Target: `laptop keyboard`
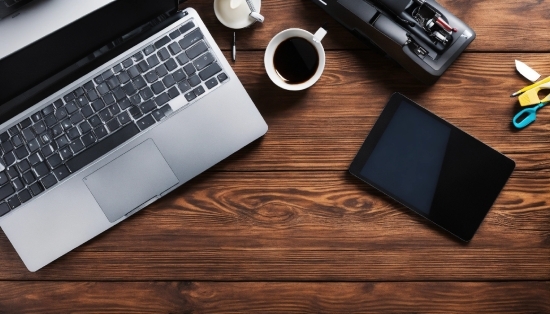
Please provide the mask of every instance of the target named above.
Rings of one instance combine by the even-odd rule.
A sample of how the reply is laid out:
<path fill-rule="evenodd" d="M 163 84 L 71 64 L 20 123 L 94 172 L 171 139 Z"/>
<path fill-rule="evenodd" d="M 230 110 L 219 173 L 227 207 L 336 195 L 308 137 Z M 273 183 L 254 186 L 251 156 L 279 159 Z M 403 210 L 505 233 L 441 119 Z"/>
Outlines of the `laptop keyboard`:
<path fill-rule="evenodd" d="M 226 81 L 228 77 L 223 71 L 201 31 L 192 21 L 184 24 L 167 35 L 151 43 L 122 62 L 100 72 L 91 80 L 26 118 L 0 135 L 0 216 L 28 201 L 97 159 L 139 133 L 160 121 L 173 111 L 167 102 L 182 95 L 190 102 Z"/>

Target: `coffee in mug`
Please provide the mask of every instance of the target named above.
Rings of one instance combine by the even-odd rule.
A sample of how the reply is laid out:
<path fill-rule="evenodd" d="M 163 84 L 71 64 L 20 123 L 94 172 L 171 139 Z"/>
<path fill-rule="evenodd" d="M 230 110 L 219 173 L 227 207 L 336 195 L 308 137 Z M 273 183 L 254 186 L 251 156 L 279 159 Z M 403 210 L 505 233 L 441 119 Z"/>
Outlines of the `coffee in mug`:
<path fill-rule="evenodd" d="M 325 63 L 325 53 L 321 41 L 327 32 L 324 28 L 321 28 L 314 34 L 304 30 L 295 28 L 291 28 L 283 31 L 274 36 L 267 46 L 264 58 L 264 65 L 269 78 L 278 86 L 284 89 L 296 91 L 305 89 L 313 85 L 320 77 L 324 69 Z"/>

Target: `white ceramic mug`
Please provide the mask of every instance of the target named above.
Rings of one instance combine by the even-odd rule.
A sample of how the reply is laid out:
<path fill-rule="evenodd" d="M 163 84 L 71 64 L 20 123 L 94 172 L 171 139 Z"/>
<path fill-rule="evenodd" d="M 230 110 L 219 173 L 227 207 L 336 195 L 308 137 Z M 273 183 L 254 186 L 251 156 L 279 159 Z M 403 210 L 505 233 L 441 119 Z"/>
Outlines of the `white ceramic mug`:
<path fill-rule="evenodd" d="M 320 27 L 314 35 L 305 30 L 296 28 L 291 28 L 283 31 L 274 36 L 267 46 L 264 58 L 264 65 L 269 78 L 278 86 L 286 90 L 295 91 L 302 90 L 311 87 L 320 78 L 325 66 L 325 53 L 321 41 L 327 32 L 324 28 Z M 318 53 L 319 61 L 317 69 L 313 76 L 306 81 L 298 84 L 290 84 L 284 81 L 276 72 L 274 64 L 274 55 L 277 47 L 284 41 L 293 37 L 300 37 L 305 39 L 313 45 Z"/>

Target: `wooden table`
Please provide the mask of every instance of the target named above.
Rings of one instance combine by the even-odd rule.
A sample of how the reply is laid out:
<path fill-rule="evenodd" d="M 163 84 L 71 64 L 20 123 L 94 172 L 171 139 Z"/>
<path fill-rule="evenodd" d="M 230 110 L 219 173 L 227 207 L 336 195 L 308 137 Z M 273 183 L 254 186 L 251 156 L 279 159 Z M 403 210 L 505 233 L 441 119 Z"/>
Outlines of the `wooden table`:
<path fill-rule="evenodd" d="M 514 59 L 520 59 L 545 75 L 550 75 L 550 33 L 548 26 L 550 2 L 529 0 L 467 1 L 439 0 L 443 5 L 477 31 L 477 38 L 449 70 L 432 86 L 423 85 L 392 61 L 368 49 L 309 0 L 263 0 L 261 11 L 267 22 L 237 32 L 238 54 L 233 67 L 270 127 L 265 136 L 116 227 L 94 239 L 36 273 L 28 272 L 5 236 L 0 234 L 0 312 L 56 313 L 72 310 L 95 312 L 286 312 L 443 312 L 497 312 L 550 313 L 550 108 L 540 109 L 536 123 L 520 132 L 513 129 L 510 120 L 520 106 L 509 94 L 528 84 L 514 69 Z M 397 90 L 516 161 L 517 168 L 471 242 L 464 245 L 430 223 L 351 176 L 346 169 L 390 96 Z M 270 39 L 284 28 L 299 27 L 313 32 L 326 21 L 331 21 L 329 32 L 323 42 L 327 55 L 326 70 L 318 83 L 305 92 L 287 92 L 273 85 L 263 69 L 263 52 Z M 232 32 L 217 21 L 210 1 L 189 0 L 188 5 L 196 8 L 229 60 Z"/>

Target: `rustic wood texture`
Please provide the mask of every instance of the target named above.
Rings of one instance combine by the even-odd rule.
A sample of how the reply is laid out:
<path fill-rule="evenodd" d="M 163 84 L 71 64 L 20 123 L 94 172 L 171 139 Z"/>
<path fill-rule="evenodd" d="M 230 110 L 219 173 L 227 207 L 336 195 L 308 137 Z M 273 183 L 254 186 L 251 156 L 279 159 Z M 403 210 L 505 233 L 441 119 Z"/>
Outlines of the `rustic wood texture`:
<path fill-rule="evenodd" d="M 0 313 L 117 312 L 159 313 L 202 312 L 334 312 L 501 313 L 505 312 L 550 313 L 550 107 L 539 110 L 535 124 L 516 132 L 509 122 L 520 106 L 509 94 L 528 84 L 514 69 L 514 59 L 522 60 L 544 75 L 550 75 L 548 16 L 550 5 L 547 1 L 464 1 L 440 0 L 441 4 L 469 24 L 477 33 L 477 38 L 437 83 L 426 87 L 392 61 L 365 47 L 333 20 L 323 43 L 328 54 L 324 75 L 312 88 L 301 92 L 284 92 L 269 81 L 263 66 L 263 54 L 269 40 L 279 31 L 293 26 L 312 31 L 331 19 L 309 0 L 263 0 L 261 11 L 267 22 L 237 32 L 237 62 L 231 64 L 270 127 L 266 135 L 142 211 L 34 274 L 27 271 L 4 234 L 0 232 Z M 517 168 L 471 242 L 466 245 L 347 173 L 348 166 L 392 92 L 401 92 L 516 161 Z M 197 10 L 229 60 L 231 32 L 215 19 L 211 0 L 189 0 L 187 4 Z"/>

